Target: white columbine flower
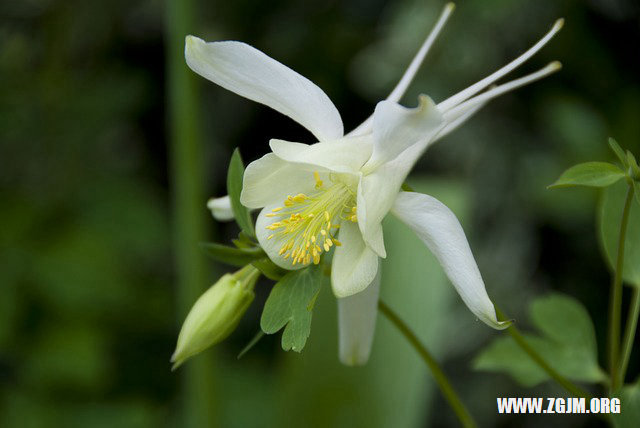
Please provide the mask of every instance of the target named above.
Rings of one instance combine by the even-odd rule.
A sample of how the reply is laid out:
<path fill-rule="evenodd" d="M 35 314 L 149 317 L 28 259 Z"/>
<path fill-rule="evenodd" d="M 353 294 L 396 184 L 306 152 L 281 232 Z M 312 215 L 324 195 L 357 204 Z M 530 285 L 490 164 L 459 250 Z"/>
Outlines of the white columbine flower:
<path fill-rule="evenodd" d="M 352 132 L 344 136 L 341 116 L 326 94 L 312 82 L 254 48 L 241 42 L 229 41 L 207 43 L 193 36 L 186 38 L 186 60 L 191 69 L 215 83 L 242 96 L 270 107 L 288 116 L 309 130 L 319 141 L 311 145 L 274 139 L 269 142 L 272 152 L 247 166 L 240 202 L 250 208 L 261 208 L 256 227 L 258 240 L 273 262 L 286 269 L 298 269 L 319 261 L 322 254 L 334 250 L 331 279 L 333 292 L 338 297 L 340 329 L 340 357 L 345 364 L 362 364 L 368 359 L 374 331 L 380 280 L 378 259 L 386 257 L 381 222 L 390 211 L 410 227 L 435 255 L 464 302 L 479 319 L 495 329 L 507 328 L 508 323 L 499 322 L 462 228 L 454 214 L 439 201 L 428 195 L 401 191 L 401 186 L 415 163 L 430 145 L 457 127 L 492 98 L 545 76 L 559 69 L 561 64 L 554 62 L 534 74 L 483 91 L 531 57 L 559 31 L 563 20 L 557 21 L 550 32 L 521 56 L 476 84 L 437 104 L 422 94 L 417 108 L 405 108 L 397 103 L 409 85 L 426 54 L 454 7 L 449 4 L 398 84 L 387 99 L 378 103 L 372 116 Z"/>

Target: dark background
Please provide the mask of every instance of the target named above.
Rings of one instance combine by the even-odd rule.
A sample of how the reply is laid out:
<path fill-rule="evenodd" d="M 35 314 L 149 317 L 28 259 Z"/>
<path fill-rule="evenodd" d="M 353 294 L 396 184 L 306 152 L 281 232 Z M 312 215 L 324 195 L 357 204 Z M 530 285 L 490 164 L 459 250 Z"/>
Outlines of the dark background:
<path fill-rule="evenodd" d="M 239 362 L 235 357 L 257 330 L 261 306 L 270 286 L 260 283 L 257 301 L 230 340 L 194 359 L 208 362 L 200 372 L 211 387 L 197 397 L 182 369 L 172 374 L 169 361 L 186 308 L 178 306 L 171 192 L 174 188 L 168 147 L 167 52 L 184 49 L 167 36 L 166 4 L 158 0 L 125 1 L 27 0 L 0 2 L 0 427 L 135 427 L 186 426 L 192 412 L 203 412 L 210 426 L 447 426 L 455 421 L 426 370 L 386 323 L 380 320 L 371 362 L 367 368 L 347 369 L 337 363 L 334 298 L 325 289 L 316 308 L 311 338 L 303 355 L 283 353 L 277 337 L 268 337 Z M 602 357 L 605 343 L 609 272 L 601 256 L 595 225 L 596 191 L 551 191 L 545 189 L 568 165 L 589 160 L 613 160 L 605 141 L 614 135 L 622 146 L 640 154 L 640 6 L 634 0 L 540 1 L 462 1 L 402 102 L 413 107 L 420 92 L 439 101 L 489 74 L 535 43 L 559 16 L 566 19 L 565 28 L 548 46 L 513 75 L 533 71 L 556 59 L 565 65 L 559 73 L 492 102 L 462 128 L 428 151 L 409 182 L 442 199 L 461 217 L 492 299 L 527 327 L 527 301 L 555 289 L 582 301 L 593 318 Z M 339 108 L 347 130 L 356 126 L 391 89 L 437 18 L 442 1 L 239 1 L 232 2 L 196 1 L 196 20 L 188 32 L 208 40 L 236 39 L 250 43 L 320 85 Z M 505 375 L 474 372 L 470 362 L 477 351 L 499 334 L 474 321 L 432 259 L 425 265 L 419 245 L 404 239 L 399 225 L 389 221 L 386 237 L 396 256 L 389 259 L 382 291 L 433 348 L 466 403 L 483 426 L 573 425 L 598 424 L 586 417 L 496 416 L 495 396 L 562 396 L 565 392 L 550 383 L 524 390 Z M 225 194 L 224 177 L 232 150 L 238 145 L 247 163 L 265 153 L 269 137 L 312 143 L 309 133 L 285 117 L 196 77 L 198 98 L 196 112 L 207 197 Z M 215 224 L 206 210 L 204 196 L 201 213 L 209 229 L 201 240 L 230 238 L 236 226 Z M 209 263 L 205 287 L 230 268 Z M 633 353 L 628 380 L 638 377 L 638 352 Z"/>

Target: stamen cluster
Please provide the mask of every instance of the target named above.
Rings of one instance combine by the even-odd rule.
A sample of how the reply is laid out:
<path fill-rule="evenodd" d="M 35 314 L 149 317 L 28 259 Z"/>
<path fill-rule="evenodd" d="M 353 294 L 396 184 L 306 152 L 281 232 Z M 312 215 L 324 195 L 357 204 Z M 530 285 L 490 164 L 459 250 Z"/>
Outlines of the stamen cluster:
<path fill-rule="evenodd" d="M 357 222 L 357 214 L 356 199 L 352 190 L 345 184 L 338 181 L 327 187 L 320 178 L 319 173 L 314 171 L 315 187 L 316 191 L 309 195 L 302 194 L 290 195 L 283 201 L 283 206 L 275 208 L 267 216 L 279 219 L 265 228 L 274 231 L 267 239 L 276 237 L 284 240 L 279 253 L 285 259 L 291 259 L 292 265 L 301 264 L 319 263 L 321 254 L 329 251 L 334 246 L 341 246 L 340 242 L 334 236 L 342 220 Z"/>

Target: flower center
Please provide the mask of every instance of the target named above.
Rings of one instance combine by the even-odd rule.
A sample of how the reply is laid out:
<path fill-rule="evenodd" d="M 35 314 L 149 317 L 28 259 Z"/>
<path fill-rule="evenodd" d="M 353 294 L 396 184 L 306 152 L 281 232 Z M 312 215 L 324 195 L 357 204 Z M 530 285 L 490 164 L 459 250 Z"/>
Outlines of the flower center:
<path fill-rule="evenodd" d="M 329 251 L 335 245 L 340 247 L 341 243 L 333 236 L 339 228 L 342 220 L 357 222 L 356 195 L 345 183 L 331 180 L 331 185 L 325 186 L 318 173 L 314 172 L 315 185 L 316 191 L 308 195 L 301 193 L 295 196 L 289 195 L 285 200 L 282 207 L 275 208 L 265 216 L 278 218 L 275 222 L 265 228 L 274 231 L 267 239 L 278 237 L 283 243 L 278 253 L 286 259 L 291 258 L 292 265 L 301 264 L 319 263 L 321 253 Z"/>

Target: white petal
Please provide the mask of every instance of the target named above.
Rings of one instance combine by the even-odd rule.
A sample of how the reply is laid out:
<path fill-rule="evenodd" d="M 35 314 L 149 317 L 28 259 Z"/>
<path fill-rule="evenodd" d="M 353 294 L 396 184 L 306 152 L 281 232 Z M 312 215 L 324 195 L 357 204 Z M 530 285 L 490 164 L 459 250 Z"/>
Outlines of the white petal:
<path fill-rule="evenodd" d="M 493 328 L 502 329 L 509 326 L 510 322 L 499 322 L 496 317 L 495 309 L 486 292 L 484 284 L 463 230 L 455 215 L 443 204 L 431 196 L 410 192 L 400 192 L 391 212 L 410 227 L 427 246 L 440 262 L 446 274 L 469 309 L 481 320 Z"/>
<path fill-rule="evenodd" d="M 449 17 L 455 8 L 454 3 L 447 3 L 434 27 L 415 56 L 402 77 L 396 86 L 386 99 L 391 101 L 398 102 L 402 97 L 411 83 L 422 63 L 437 37 L 441 31 Z M 349 134 L 354 136 L 367 134 L 371 130 L 372 116 L 371 116 Z"/>
<path fill-rule="evenodd" d="M 362 365 L 368 361 L 374 337 L 380 284 L 380 272 L 379 270 L 373 281 L 364 291 L 348 297 L 338 299 L 339 351 L 340 360 L 343 364 L 351 366 Z"/>
<path fill-rule="evenodd" d="M 256 221 L 256 236 L 260 245 L 274 263 L 283 269 L 292 270 L 300 269 L 306 267 L 305 265 L 298 263 L 295 265 L 292 264 L 292 259 L 290 258 L 285 259 L 282 255 L 279 254 L 281 248 L 285 241 L 271 230 L 265 228 L 275 221 L 273 217 L 266 217 L 266 214 L 271 213 L 273 209 L 281 205 L 278 204 L 273 204 L 265 207 L 259 214 Z M 269 239 L 269 238 L 273 233 L 273 238 Z"/>
<path fill-rule="evenodd" d="M 419 158 L 432 140 L 425 140 L 407 149 L 395 159 L 376 168 L 374 172 L 362 176 L 358 187 L 357 200 L 357 210 L 358 224 L 364 240 L 367 245 L 382 258 L 386 257 L 386 252 L 384 247 L 381 223 L 393 205 L 404 181 L 418 158 Z"/>
<path fill-rule="evenodd" d="M 332 265 L 331 279 L 333 291 L 336 297 L 341 298 L 347 297 L 360 292 L 366 288 L 373 280 L 376 275 L 378 268 L 378 256 L 370 249 L 365 245 L 357 225 L 349 221 L 343 221 L 340 228 L 339 239 L 342 245 L 336 247 Z"/>
<path fill-rule="evenodd" d="M 412 109 L 406 108 L 394 102 L 388 101 L 383 101 L 377 104 L 373 119 L 373 154 L 363 169 L 364 172 L 371 171 L 381 164 L 394 159 L 401 153 L 418 142 L 429 140 L 444 126 L 444 121 L 437 107 L 429 97 L 422 94 L 419 98 L 419 106 Z"/>
<path fill-rule="evenodd" d="M 372 141 L 370 137 L 357 137 L 355 138 L 344 138 L 328 142 L 322 142 L 310 145 L 275 139 L 270 140 L 270 146 L 274 154 L 280 158 L 289 162 L 299 163 L 326 168 L 327 170 L 344 173 L 358 173 L 367 160 L 370 158 L 372 151 Z"/>
<path fill-rule="evenodd" d="M 553 37 L 562 27 L 564 23 L 564 19 L 559 19 L 554 24 L 551 30 L 540 40 L 523 54 L 505 66 L 473 85 L 443 101 L 438 105 L 443 112 L 452 108 L 486 88 L 504 76 L 509 73 L 528 60 L 553 38 Z"/>
<path fill-rule="evenodd" d="M 250 208 L 261 208 L 267 205 L 276 204 L 282 204 L 288 195 L 293 195 L 310 192 L 316 186 L 312 171 L 307 170 L 299 165 L 287 162 L 281 159 L 274 154 L 270 153 L 250 163 L 244 172 L 243 187 L 240 200 L 243 205 Z"/>
<path fill-rule="evenodd" d="M 207 208 L 211 211 L 212 215 L 216 220 L 221 221 L 229 221 L 234 219 L 233 209 L 232 211 L 229 195 L 217 198 L 210 198 L 207 203 Z"/>
<path fill-rule="evenodd" d="M 208 43 L 194 36 L 186 36 L 185 56 L 188 66 L 194 71 L 209 80 L 237 94 L 270 107 L 290 117 L 314 134 L 319 141 L 335 139 L 343 137 L 343 125 L 338 111 L 325 93 L 313 83 L 304 77 L 258 50 L 244 43 L 233 41 L 214 42 Z"/>

